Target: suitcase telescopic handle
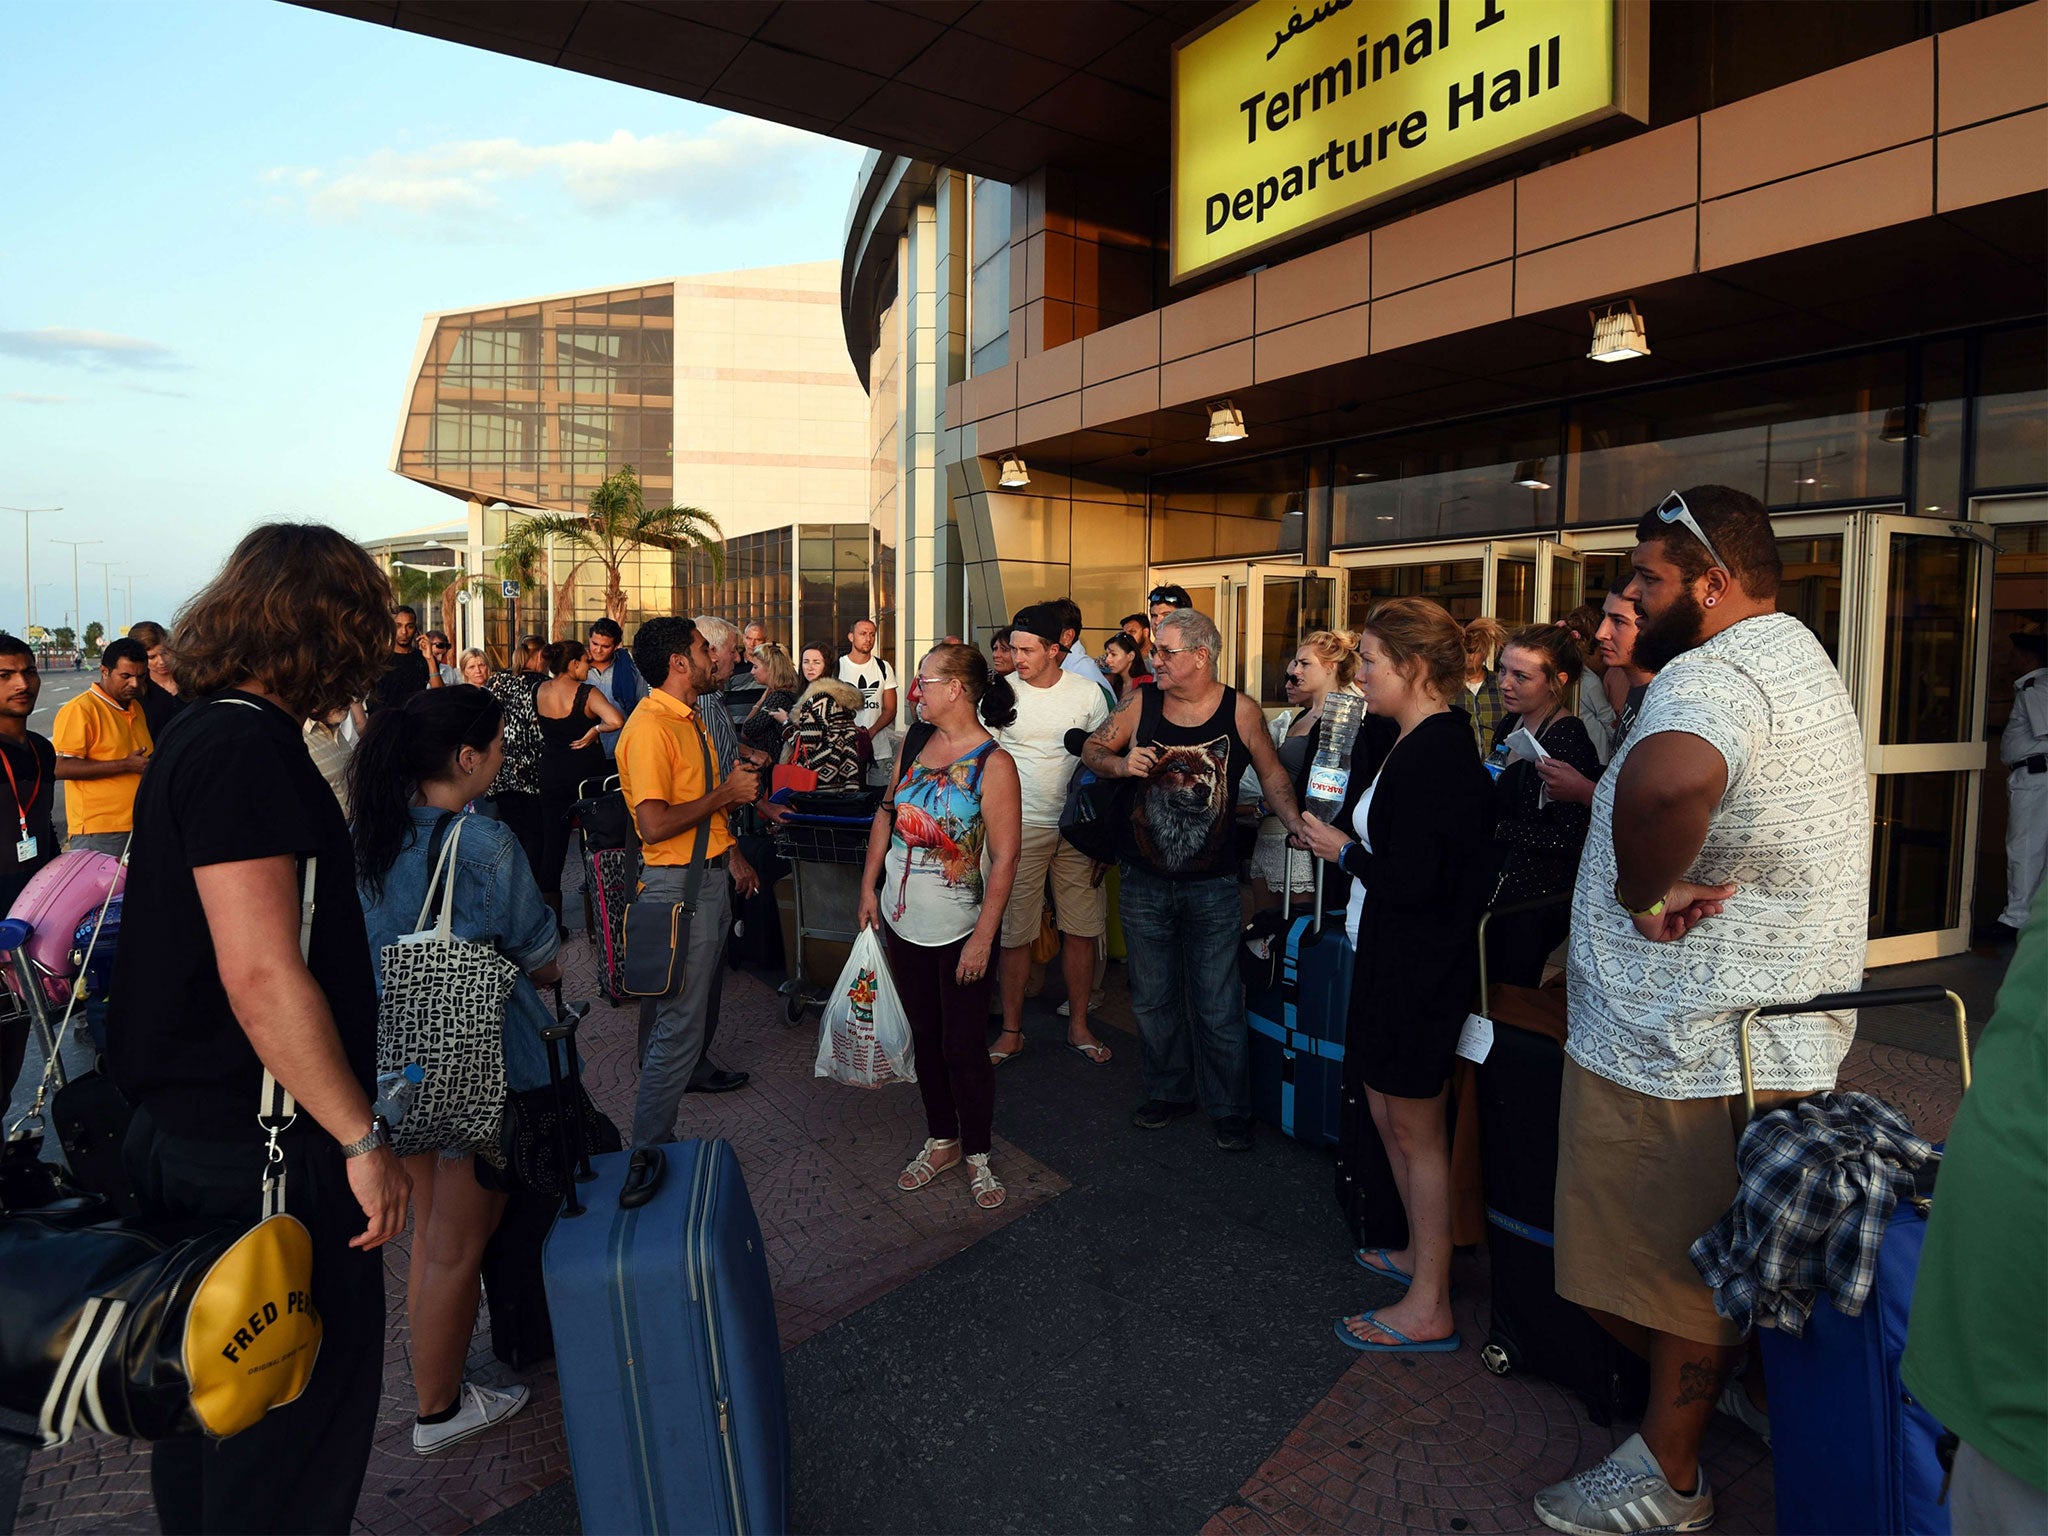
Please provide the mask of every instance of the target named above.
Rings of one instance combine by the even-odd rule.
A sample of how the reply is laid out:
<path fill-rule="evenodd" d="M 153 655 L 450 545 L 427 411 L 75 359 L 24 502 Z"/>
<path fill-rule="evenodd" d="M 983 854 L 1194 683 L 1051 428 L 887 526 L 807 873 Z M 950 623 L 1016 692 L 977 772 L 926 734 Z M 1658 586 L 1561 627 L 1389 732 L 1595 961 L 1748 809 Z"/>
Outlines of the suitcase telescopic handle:
<path fill-rule="evenodd" d="M 1492 918 L 1514 915 L 1568 902 L 1573 898 L 1570 890 L 1487 908 L 1482 913 L 1477 930 L 1478 962 L 1479 966 L 1478 1013 L 1487 1017 L 1490 1003 L 1490 990 L 1486 944 L 1487 927 Z"/>
<path fill-rule="evenodd" d="M 1782 1017 L 1812 1012 L 1830 1012 L 1924 1004 L 1946 1004 L 1950 1010 L 1956 1035 L 1961 1084 L 1964 1094 L 1971 1088 L 1972 1078 L 1966 1007 L 1956 992 L 1936 986 L 1924 986 L 1823 994 L 1801 1002 L 1761 1006 L 1745 1011 L 1738 1024 L 1738 1052 L 1746 1120 L 1755 1118 L 1756 1108 L 1750 1026 L 1759 1018 Z"/>

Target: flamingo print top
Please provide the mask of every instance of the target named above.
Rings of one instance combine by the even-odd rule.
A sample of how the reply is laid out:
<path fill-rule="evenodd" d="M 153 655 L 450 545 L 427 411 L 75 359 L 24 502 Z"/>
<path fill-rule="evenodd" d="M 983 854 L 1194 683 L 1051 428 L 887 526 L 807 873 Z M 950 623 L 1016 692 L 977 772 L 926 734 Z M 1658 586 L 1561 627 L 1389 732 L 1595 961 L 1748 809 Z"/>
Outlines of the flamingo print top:
<path fill-rule="evenodd" d="M 992 740 L 948 765 L 936 769 L 913 761 L 896 788 L 894 830 L 885 860 L 882 899 L 884 917 L 898 938 L 926 947 L 944 947 L 971 933 L 980 917 L 987 835 L 981 808 L 981 777 L 988 755 L 998 745 Z"/>

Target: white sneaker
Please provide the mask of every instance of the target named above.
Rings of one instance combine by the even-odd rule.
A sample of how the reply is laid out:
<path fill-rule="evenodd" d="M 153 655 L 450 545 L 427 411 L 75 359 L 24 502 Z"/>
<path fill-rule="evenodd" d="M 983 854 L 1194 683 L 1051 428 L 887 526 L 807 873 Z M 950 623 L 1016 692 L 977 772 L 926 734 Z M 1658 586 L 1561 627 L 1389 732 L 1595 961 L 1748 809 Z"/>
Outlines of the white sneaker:
<path fill-rule="evenodd" d="M 1770 1423 L 1768 1412 L 1756 1407 L 1738 1378 L 1730 1378 L 1717 1402 L 1717 1411 L 1735 1419 L 1748 1429 L 1769 1448 L 1771 1442 Z"/>
<path fill-rule="evenodd" d="M 1540 1491 L 1534 1498 L 1535 1513 L 1545 1526 L 1577 1536 L 1623 1536 L 1627 1533 L 1701 1531 L 1712 1525 L 1714 1510 L 1704 1466 L 1700 1468 L 1700 1486 L 1693 1496 L 1680 1496 L 1671 1487 L 1639 1433 L 1625 1440 L 1609 1457 L 1588 1470 Z"/>
<path fill-rule="evenodd" d="M 436 1453 L 477 1435 L 517 1414 L 527 1405 L 531 1391 L 524 1385 L 495 1389 L 466 1382 L 462 1385 L 459 1409 L 450 1420 L 431 1425 L 415 1422 L 412 1431 L 412 1444 L 416 1453 L 427 1455 Z"/>

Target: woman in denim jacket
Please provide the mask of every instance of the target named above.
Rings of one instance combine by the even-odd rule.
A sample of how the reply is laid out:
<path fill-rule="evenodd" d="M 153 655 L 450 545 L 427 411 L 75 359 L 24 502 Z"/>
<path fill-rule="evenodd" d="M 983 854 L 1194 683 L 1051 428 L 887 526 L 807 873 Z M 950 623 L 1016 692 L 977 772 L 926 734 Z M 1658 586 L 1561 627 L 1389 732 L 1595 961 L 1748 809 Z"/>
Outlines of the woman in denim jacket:
<path fill-rule="evenodd" d="M 542 1030 L 552 1019 L 534 986 L 559 980 L 557 926 L 511 828 L 463 809 L 488 789 L 503 762 L 502 705 L 484 688 L 460 685 L 424 691 L 375 716 L 350 766 L 358 883 L 373 957 L 415 927 L 425 896 L 437 823 L 462 818 L 455 860 L 453 930 L 457 939 L 491 943 L 524 971 L 508 999 L 504 1030 L 504 1065 L 509 1092 L 543 1087 L 549 1080 Z M 500 1391 L 463 1381 L 463 1370 L 479 1307 L 482 1252 L 504 1209 L 505 1195 L 483 1189 L 475 1175 L 473 1147 L 453 1147 L 404 1159 L 413 1182 L 415 1215 L 407 1303 L 418 1410 L 413 1445 L 422 1455 L 444 1449 L 516 1414 L 529 1398 L 525 1386 Z"/>

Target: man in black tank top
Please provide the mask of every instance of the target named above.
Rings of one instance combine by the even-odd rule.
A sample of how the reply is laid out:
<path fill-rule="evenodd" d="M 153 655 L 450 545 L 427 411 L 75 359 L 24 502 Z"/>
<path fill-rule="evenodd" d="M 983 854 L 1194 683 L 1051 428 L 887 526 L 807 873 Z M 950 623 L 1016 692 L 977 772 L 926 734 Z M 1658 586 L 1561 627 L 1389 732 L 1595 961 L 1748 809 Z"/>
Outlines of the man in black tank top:
<path fill-rule="evenodd" d="M 1120 907 L 1148 1101 L 1133 1114 L 1133 1125 L 1153 1131 L 1200 1107 L 1214 1119 L 1217 1144 L 1228 1151 L 1251 1146 L 1247 1026 L 1237 959 L 1240 923 L 1235 835 L 1237 786 L 1247 765 L 1256 770 L 1269 810 L 1296 832 L 1301 823 L 1293 790 L 1272 748 L 1259 707 L 1216 677 L 1221 635 L 1207 616 L 1188 608 L 1161 617 L 1153 656 L 1156 682 L 1129 690 L 1113 717 L 1087 740 L 1083 761 L 1100 776 L 1131 779 L 1127 828 L 1121 841 Z"/>

